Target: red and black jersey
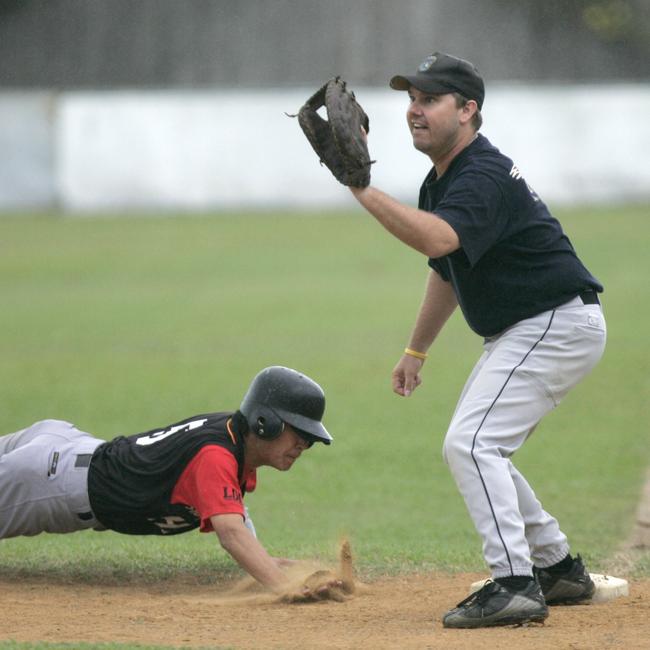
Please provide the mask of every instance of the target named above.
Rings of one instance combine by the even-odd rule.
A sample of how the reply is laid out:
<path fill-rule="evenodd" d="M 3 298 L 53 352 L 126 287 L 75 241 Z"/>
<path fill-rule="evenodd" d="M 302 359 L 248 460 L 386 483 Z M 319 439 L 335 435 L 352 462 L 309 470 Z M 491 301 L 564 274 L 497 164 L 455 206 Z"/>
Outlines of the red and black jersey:
<path fill-rule="evenodd" d="M 242 498 L 247 489 L 254 487 L 254 474 L 244 477 L 244 447 L 243 434 L 235 416 L 230 431 L 228 425 L 233 412 L 197 415 L 169 426 L 126 437 L 121 436 L 99 446 L 93 454 L 88 473 L 88 490 L 91 507 L 98 521 L 108 529 L 127 534 L 179 534 L 201 526 L 202 530 L 209 530 L 209 515 L 225 513 L 243 513 Z"/>

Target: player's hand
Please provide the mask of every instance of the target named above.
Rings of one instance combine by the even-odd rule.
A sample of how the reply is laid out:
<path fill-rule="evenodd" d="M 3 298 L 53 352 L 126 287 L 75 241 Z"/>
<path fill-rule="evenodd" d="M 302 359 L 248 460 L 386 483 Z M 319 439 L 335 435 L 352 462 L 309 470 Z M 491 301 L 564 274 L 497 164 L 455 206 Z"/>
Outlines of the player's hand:
<path fill-rule="evenodd" d="M 344 601 L 348 595 L 353 591 L 350 586 L 332 572 L 328 570 L 320 570 L 313 573 L 307 577 L 302 585 L 295 591 L 283 595 L 282 600 L 289 603 L 300 603 L 320 601 L 325 600 Z"/>
<path fill-rule="evenodd" d="M 336 578 L 327 580 L 321 584 L 316 584 L 312 586 L 308 585 L 303 585 L 300 593 L 301 597 L 308 601 L 313 600 L 343 600 L 341 592 L 344 586 L 341 580 Z"/>
<path fill-rule="evenodd" d="M 418 359 L 410 355 L 403 355 L 398 363 L 392 371 L 392 387 L 394 392 L 401 396 L 408 397 L 422 382 L 419 372 L 423 364 L 423 360 Z"/>

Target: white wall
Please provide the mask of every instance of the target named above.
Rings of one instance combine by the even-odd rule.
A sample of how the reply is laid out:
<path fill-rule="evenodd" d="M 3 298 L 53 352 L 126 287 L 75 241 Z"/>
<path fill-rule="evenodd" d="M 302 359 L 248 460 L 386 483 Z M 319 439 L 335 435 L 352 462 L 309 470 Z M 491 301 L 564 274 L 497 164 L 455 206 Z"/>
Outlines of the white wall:
<path fill-rule="evenodd" d="M 35 160 L 50 143 L 42 134 L 42 116 L 33 119 L 40 129 L 24 129 L 12 139 L 13 152 L 26 154 L 8 161 L 9 149 L 0 150 L 0 168 L 10 161 L 14 171 L 10 183 L 0 173 L 0 207 L 7 206 L 19 196 L 22 205 L 54 202 L 71 211 L 128 209 L 161 210 L 207 210 L 236 207 L 274 208 L 295 207 L 333 207 L 353 205 L 347 190 L 336 182 L 325 167 L 321 167 L 296 121 L 284 113 L 295 113 L 314 89 L 305 88 L 279 92 L 120 92 L 66 93 L 58 96 L 51 126 L 54 144 L 50 170 L 53 192 L 32 192 L 27 183 L 14 180 L 28 176 L 38 167 L 25 152 L 32 152 Z M 482 132 L 517 164 L 531 186 L 549 203 L 627 201 L 650 202 L 650 87 L 637 85 L 603 86 L 502 86 L 488 87 Z M 356 96 L 371 118 L 370 148 L 373 159 L 373 183 L 399 198 L 415 203 L 420 182 L 430 166 L 428 159 L 412 148 L 405 121 L 406 93 L 356 87 Z M 6 97 L 0 95 L 0 116 L 8 114 Z M 0 143 L 8 121 L 0 122 Z"/>
<path fill-rule="evenodd" d="M 56 199 L 53 141 L 56 102 L 54 96 L 47 93 L 29 92 L 15 92 L 13 93 L 0 93 L 0 208 L 25 208 L 53 204 Z"/>

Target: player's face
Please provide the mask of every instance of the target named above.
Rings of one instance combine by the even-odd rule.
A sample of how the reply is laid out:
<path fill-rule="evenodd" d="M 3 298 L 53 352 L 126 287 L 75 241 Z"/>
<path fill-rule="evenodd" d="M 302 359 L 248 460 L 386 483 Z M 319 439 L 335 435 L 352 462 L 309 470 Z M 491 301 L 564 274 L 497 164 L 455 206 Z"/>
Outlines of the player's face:
<path fill-rule="evenodd" d="M 291 426 L 285 425 L 283 432 L 277 439 L 268 442 L 268 449 L 267 464 L 281 471 L 285 471 L 291 468 L 293 464 L 310 445 L 307 441 L 297 434 Z"/>
<path fill-rule="evenodd" d="M 459 139 L 460 120 L 462 109 L 457 108 L 454 94 L 427 94 L 411 86 L 408 92 L 409 98 L 409 105 L 407 111 L 407 121 L 412 137 L 414 147 L 429 156 L 434 161 L 443 157 L 452 149 Z"/>

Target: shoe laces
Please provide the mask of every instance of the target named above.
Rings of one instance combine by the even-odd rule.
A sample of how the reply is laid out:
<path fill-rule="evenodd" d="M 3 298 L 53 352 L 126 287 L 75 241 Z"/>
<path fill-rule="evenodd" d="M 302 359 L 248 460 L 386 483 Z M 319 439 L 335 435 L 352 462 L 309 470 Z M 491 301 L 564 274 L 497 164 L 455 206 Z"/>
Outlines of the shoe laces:
<path fill-rule="evenodd" d="M 501 586 L 497 583 L 489 579 L 484 586 L 480 589 L 471 594 L 457 605 L 458 608 L 463 607 L 468 608 L 475 605 L 482 606 L 489 600 L 492 595 L 500 590 Z"/>

